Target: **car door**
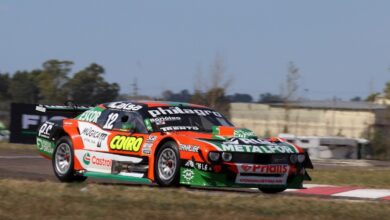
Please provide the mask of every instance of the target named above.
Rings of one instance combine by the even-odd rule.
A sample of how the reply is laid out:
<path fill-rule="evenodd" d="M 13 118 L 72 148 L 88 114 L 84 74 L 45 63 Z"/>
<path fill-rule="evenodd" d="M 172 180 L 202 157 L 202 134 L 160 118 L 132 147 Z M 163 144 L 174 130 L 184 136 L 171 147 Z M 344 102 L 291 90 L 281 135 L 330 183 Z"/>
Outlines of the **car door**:
<path fill-rule="evenodd" d="M 118 110 L 106 109 L 98 119 L 97 124 L 106 132 L 110 133 L 107 144 L 108 151 L 112 153 L 118 154 L 122 154 L 137 155 L 141 156 L 141 149 L 143 144 L 148 136 L 148 132 L 144 123 L 142 117 L 138 112 L 134 111 L 122 111 Z"/>

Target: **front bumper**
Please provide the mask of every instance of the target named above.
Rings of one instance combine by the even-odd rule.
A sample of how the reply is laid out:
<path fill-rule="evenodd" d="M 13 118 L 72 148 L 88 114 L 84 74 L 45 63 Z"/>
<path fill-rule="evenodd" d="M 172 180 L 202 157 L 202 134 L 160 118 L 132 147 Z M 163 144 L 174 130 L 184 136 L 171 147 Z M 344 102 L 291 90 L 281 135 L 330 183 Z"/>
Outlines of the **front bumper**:
<path fill-rule="evenodd" d="M 250 188 L 254 187 L 269 188 L 294 188 L 298 189 L 303 187 L 303 180 L 311 180 L 305 168 L 302 164 L 293 165 L 286 165 L 290 168 L 284 173 L 272 174 L 243 172 L 239 167 L 243 164 L 226 163 L 212 166 L 208 169 L 200 169 L 196 166 L 192 167 L 181 167 L 180 172 L 180 184 L 195 186 L 222 187 L 231 187 Z M 267 164 L 260 165 L 256 164 L 244 164 L 249 167 L 274 166 L 274 164 L 267 165 Z"/>

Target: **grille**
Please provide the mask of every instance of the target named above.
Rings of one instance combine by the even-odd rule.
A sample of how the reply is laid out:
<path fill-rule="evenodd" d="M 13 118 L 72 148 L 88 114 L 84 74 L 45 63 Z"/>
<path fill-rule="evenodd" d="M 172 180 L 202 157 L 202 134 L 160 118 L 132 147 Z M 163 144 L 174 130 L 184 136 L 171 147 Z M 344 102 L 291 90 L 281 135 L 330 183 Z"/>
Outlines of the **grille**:
<path fill-rule="evenodd" d="M 233 153 L 232 162 L 239 163 L 261 164 L 288 164 L 290 163 L 289 158 L 290 154 L 263 154 L 243 153 Z"/>

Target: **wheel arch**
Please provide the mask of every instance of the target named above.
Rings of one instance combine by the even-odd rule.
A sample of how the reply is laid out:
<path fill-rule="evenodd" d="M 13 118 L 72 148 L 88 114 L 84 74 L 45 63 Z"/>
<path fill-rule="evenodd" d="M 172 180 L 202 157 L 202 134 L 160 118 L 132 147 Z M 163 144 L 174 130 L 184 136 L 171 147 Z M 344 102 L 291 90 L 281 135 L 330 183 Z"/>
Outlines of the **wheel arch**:
<path fill-rule="evenodd" d="M 172 141 L 176 143 L 179 148 L 179 142 L 174 138 L 170 136 L 168 137 L 166 137 L 161 140 L 158 144 L 154 152 L 154 156 L 156 156 L 157 153 L 160 148 L 167 142 Z M 180 151 L 179 152 L 180 154 Z"/>
<path fill-rule="evenodd" d="M 168 137 L 165 137 L 158 143 L 156 148 L 154 150 L 152 156 L 149 161 L 150 163 L 149 173 L 148 174 L 150 180 L 155 181 L 155 172 L 154 174 L 155 159 L 160 148 L 166 143 L 170 141 L 171 141 L 175 142 L 179 147 L 179 141 L 171 136 L 166 136 Z M 180 151 L 178 148 L 179 156 L 179 160 L 180 158 Z"/>
<path fill-rule="evenodd" d="M 71 136 L 65 131 L 65 130 L 62 126 L 60 127 L 59 125 L 57 128 L 56 126 L 54 133 L 53 132 L 53 137 L 55 140 L 56 141 L 60 139 L 61 137 L 68 136 L 72 142 Z"/>

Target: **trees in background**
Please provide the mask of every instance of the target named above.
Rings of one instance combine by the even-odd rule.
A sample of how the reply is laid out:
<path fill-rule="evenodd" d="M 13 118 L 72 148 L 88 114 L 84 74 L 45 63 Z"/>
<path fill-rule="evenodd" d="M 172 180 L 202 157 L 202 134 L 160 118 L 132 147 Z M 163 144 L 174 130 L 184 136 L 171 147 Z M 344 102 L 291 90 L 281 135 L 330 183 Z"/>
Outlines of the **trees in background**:
<path fill-rule="evenodd" d="M 260 94 L 259 101 L 259 103 L 283 103 L 284 100 L 282 96 L 274 94 L 268 93 L 262 93 L 264 94 Z"/>
<path fill-rule="evenodd" d="M 372 149 L 372 153 L 375 159 L 390 160 L 390 135 L 389 137 L 390 129 L 390 106 L 387 106 L 386 112 L 383 112 L 382 119 L 381 121 L 377 121 L 373 128 L 373 134 L 368 136 L 370 140 Z M 383 88 L 383 93 L 386 99 L 390 99 L 390 81 L 386 83 L 384 90 Z M 373 93 L 365 99 L 368 101 L 374 101 L 381 93 Z"/>
<path fill-rule="evenodd" d="M 169 101 L 184 102 L 190 102 L 192 98 L 193 95 L 186 89 L 183 90 L 178 93 L 175 93 L 170 90 L 166 90 L 163 92 L 162 93 L 162 99 L 165 100 Z"/>
<path fill-rule="evenodd" d="M 9 93 L 8 99 L 12 100 L 12 102 L 27 103 L 36 103 L 39 99 L 39 89 L 35 79 L 36 75 L 35 77 L 36 72 L 35 71 L 31 72 L 25 71 L 17 71 L 10 79 L 8 87 L 8 95 Z"/>
<path fill-rule="evenodd" d="M 29 71 L 18 71 L 12 75 L 0 73 L 0 101 L 7 102 L 31 103 L 54 104 L 61 104 L 68 100 L 70 100 L 77 104 L 93 104 L 111 101 L 117 97 L 120 89 L 118 83 L 109 83 L 104 78 L 104 67 L 94 63 L 82 70 L 78 72 L 72 77 L 70 75 L 74 62 L 69 61 L 49 60 L 44 62 L 41 69 Z"/>
<path fill-rule="evenodd" d="M 67 92 L 64 85 L 68 82 L 69 78 L 68 76 L 70 72 L 74 62 L 68 61 L 50 60 L 43 63 L 41 70 L 37 70 L 37 74 L 34 77 L 37 85 L 39 89 L 40 97 L 40 101 L 44 103 L 50 104 L 54 104 L 63 103 L 67 100 Z"/>
<path fill-rule="evenodd" d="M 73 102 L 77 103 L 90 104 L 102 103 L 114 100 L 118 96 L 120 88 L 117 83 L 107 83 L 103 77 L 105 72 L 104 67 L 94 63 L 86 68 L 76 73 L 65 85 L 65 89 L 67 92 L 68 96 L 72 98 Z"/>
<path fill-rule="evenodd" d="M 209 80 L 204 80 L 201 73 L 201 70 L 198 71 L 197 81 L 198 81 L 195 85 L 195 89 L 194 94 L 191 99 L 193 103 L 207 106 L 212 108 L 220 112 L 226 116 L 226 117 L 230 117 L 230 101 L 226 95 L 226 91 L 230 85 L 233 79 L 226 77 L 226 65 L 224 60 L 221 55 L 217 54 L 213 63 L 210 67 L 210 71 L 207 78 Z"/>
<path fill-rule="evenodd" d="M 10 81 L 10 77 L 8 73 L 0 73 L 0 100 L 5 100 L 9 98 L 8 88 L 9 88 Z"/>
<path fill-rule="evenodd" d="M 227 97 L 230 102 L 238 102 L 249 103 L 253 102 L 253 100 L 252 96 L 248 94 L 236 93 L 232 95 L 228 95 Z"/>
<path fill-rule="evenodd" d="M 293 62 L 289 62 L 287 69 L 286 81 L 284 86 L 283 89 L 283 99 L 285 111 L 284 119 L 285 123 L 283 130 L 284 133 L 288 133 L 289 131 L 290 116 L 291 102 L 296 101 L 298 98 L 298 91 L 299 87 L 298 83 L 300 76 L 299 69 Z"/>

